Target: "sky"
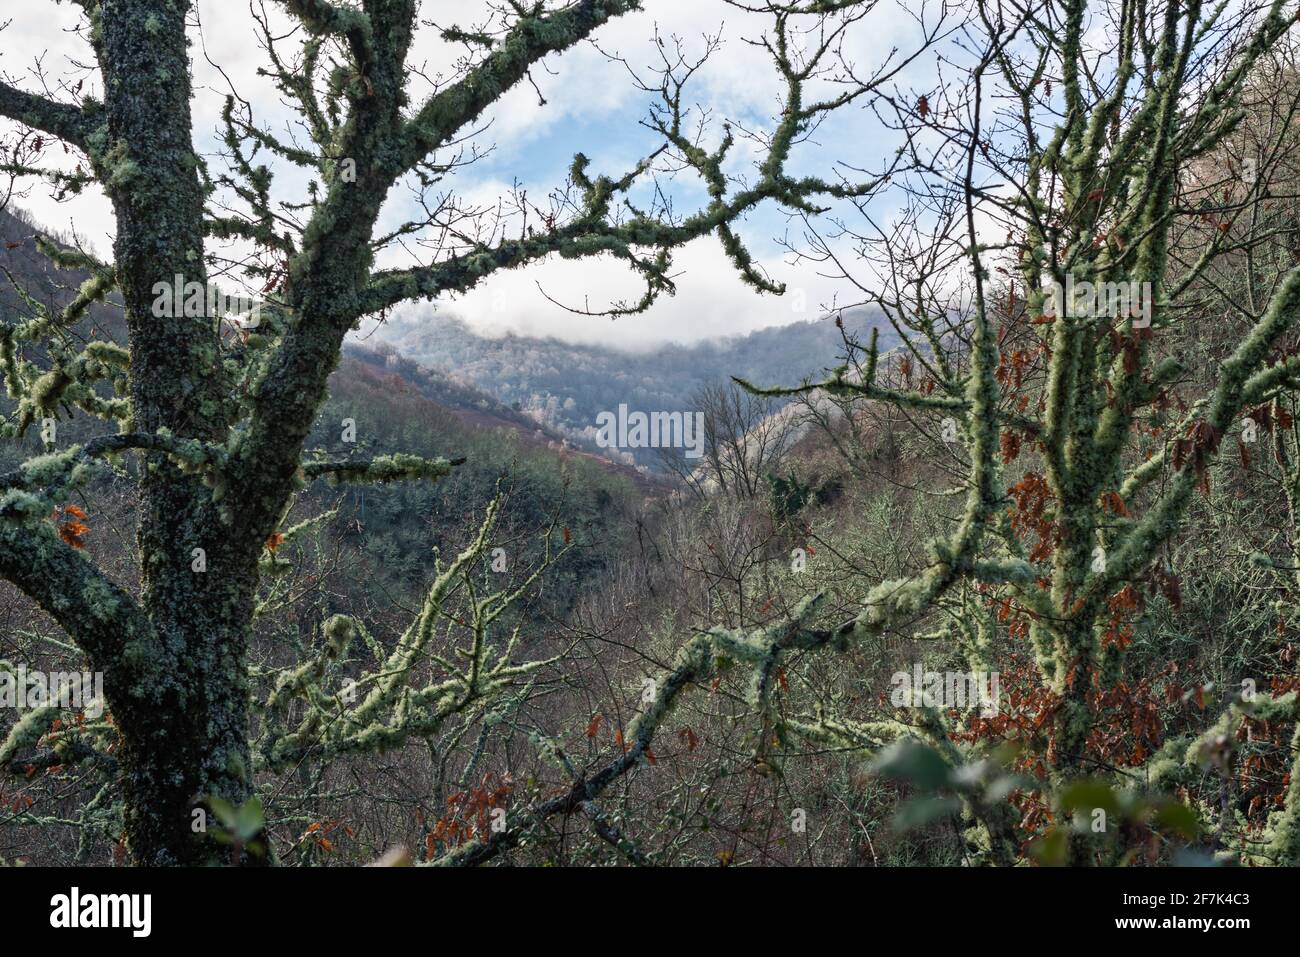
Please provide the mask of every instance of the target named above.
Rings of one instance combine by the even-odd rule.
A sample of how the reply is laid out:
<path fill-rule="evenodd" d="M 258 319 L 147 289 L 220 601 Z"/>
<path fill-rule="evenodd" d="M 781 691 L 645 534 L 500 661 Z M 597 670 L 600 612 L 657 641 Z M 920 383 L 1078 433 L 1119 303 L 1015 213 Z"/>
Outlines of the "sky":
<path fill-rule="evenodd" d="M 490 206 L 516 182 L 538 199 L 562 184 L 576 150 L 591 158 L 590 173 L 620 174 L 654 144 L 653 135 L 640 124 L 650 102 L 629 78 L 628 67 L 643 71 L 658 59 L 654 37 L 679 37 L 693 52 L 701 50 L 704 35 L 721 35 L 722 46 L 696 75 L 690 101 L 748 128 L 771 129 L 781 85 L 766 52 L 752 43 L 769 20 L 716 0 L 645 0 L 645 11 L 616 19 L 595 34 L 595 41 L 548 58 L 533 80 L 513 88 L 493 107 L 475 144 L 489 155 L 454 174 L 449 184 L 458 195 Z M 452 312 L 488 334 L 515 333 L 634 348 L 671 341 L 690 342 L 820 316 L 827 305 L 856 302 L 860 296 L 808 262 L 792 262 L 778 240 L 785 234 L 797 240 L 804 228 L 770 204 L 748 216 L 739 229 L 757 260 L 773 278 L 788 284 L 787 296 L 760 295 L 740 281 L 714 236 L 695 241 L 675 254 L 676 296 L 663 298 L 644 314 L 616 319 L 575 315 L 555 303 L 588 309 L 641 297 L 641 286 L 622 264 L 606 260 L 546 261 L 524 269 L 497 274 L 468 293 L 437 303 L 408 306 L 421 314 Z M 257 120 L 274 131 L 285 130 L 292 114 L 257 68 L 267 62 L 248 6 L 238 0 L 200 0 L 193 49 L 196 148 L 218 167 L 218 119 L 230 82 L 255 107 Z M 75 31 L 79 13 L 72 4 L 30 0 L 0 16 L 0 73 L 27 89 L 39 89 L 33 73 L 39 61 L 49 79 L 86 76 L 87 89 L 97 86 L 98 76 L 77 67 L 92 62 L 89 49 Z M 878 169 L 888 158 L 891 140 L 869 109 L 854 104 L 795 151 L 791 172 L 834 178 L 836 159 L 864 169 Z M 867 71 L 884 62 L 895 46 L 906 52 L 920 35 L 915 18 L 904 5 L 884 0 L 846 36 L 846 49 L 857 70 Z M 39 185 L 17 202 L 50 228 L 74 231 L 98 249 L 107 250 L 114 229 L 108 202 L 96 189 L 59 204 Z M 455 52 L 428 23 L 418 33 L 410 63 L 431 75 L 453 71 Z M 439 17 L 438 26 L 470 26 L 482 19 L 480 2 L 424 3 L 423 18 Z M 390 195 L 379 228 L 397 226 L 416 210 L 411 190 L 399 186 Z M 699 182 L 680 178 L 669 187 L 680 209 L 692 208 L 707 198 Z M 934 67 L 934 54 L 927 54 L 896 80 L 901 88 Z M 755 152 L 738 142 L 730 172 L 753 171 Z M 275 191 L 284 198 L 299 199 L 296 172 L 285 169 Z M 379 266 L 403 263 L 396 253 Z M 413 78 L 412 93 L 418 97 L 421 81 Z"/>

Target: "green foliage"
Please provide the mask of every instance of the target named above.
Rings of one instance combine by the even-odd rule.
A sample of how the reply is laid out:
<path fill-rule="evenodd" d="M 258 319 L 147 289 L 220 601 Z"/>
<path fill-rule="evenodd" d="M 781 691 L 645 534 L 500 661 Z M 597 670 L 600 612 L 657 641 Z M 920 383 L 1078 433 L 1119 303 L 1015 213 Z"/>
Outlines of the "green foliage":
<path fill-rule="evenodd" d="M 813 493 L 808 485 L 801 482 L 792 471 L 786 479 L 770 473 L 766 476 L 769 494 L 769 506 L 774 517 L 779 521 L 788 521 L 800 512 L 809 501 Z"/>

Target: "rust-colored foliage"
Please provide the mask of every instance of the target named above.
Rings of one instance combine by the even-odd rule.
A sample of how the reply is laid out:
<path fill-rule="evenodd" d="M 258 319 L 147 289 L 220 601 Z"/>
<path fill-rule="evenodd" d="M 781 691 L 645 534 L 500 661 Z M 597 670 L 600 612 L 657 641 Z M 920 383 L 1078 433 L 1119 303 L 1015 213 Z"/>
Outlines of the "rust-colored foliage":
<path fill-rule="evenodd" d="M 447 796 L 447 813 L 437 821 L 426 837 L 426 860 L 430 860 L 437 855 L 438 846 L 459 846 L 470 840 L 486 836 L 490 831 L 493 811 L 504 806 L 514 787 L 513 781 L 508 774 L 499 776 L 492 772 L 487 772 L 478 786 Z"/>
<path fill-rule="evenodd" d="M 56 509 L 53 518 L 56 523 L 60 539 L 74 548 L 81 549 L 85 547 L 84 537 L 90 530 L 90 526 L 84 521 L 87 517 L 86 512 L 76 505 L 66 505 L 60 509 Z"/>

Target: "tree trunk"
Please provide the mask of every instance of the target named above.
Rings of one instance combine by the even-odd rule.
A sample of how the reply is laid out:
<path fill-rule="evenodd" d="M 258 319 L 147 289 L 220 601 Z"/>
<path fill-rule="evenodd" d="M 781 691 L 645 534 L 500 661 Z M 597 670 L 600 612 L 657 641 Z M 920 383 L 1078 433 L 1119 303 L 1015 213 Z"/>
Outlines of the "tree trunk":
<path fill-rule="evenodd" d="M 202 480 L 184 474 L 156 452 L 147 458 L 142 479 L 138 544 L 142 565 L 142 602 L 153 627 L 153 648 L 123 647 L 122 661 L 106 670 L 118 679 L 105 687 L 122 739 L 127 842 L 133 860 L 143 864 L 190 864 L 229 854 L 196 825 L 193 809 L 214 794 L 238 805 L 251 794 L 244 661 L 256 581 L 255 557 L 238 553 Z M 142 0 L 106 0 L 101 19 L 107 125 L 95 150 L 116 212 L 115 254 L 131 343 L 134 429 L 220 442 L 226 421 L 218 316 L 186 315 L 185 301 L 160 293 L 163 286 L 207 290 L 203 248 L 203 192 L 192 142 L 186 3 L 164 4 Z"/>

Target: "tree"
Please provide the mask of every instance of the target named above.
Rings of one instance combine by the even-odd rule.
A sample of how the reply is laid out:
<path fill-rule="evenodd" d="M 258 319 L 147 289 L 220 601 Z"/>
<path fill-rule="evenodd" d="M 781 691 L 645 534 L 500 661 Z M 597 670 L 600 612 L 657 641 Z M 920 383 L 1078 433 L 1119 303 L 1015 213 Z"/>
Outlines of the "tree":
<path fill-rule="evenodd" d="M 956 462 L 968 497 L 955 534 L 933 542 L 929 566 L 916 577 L 883 583 L 836 635 L 870 636 L 898 610 L 907 621 L 942 611 L 940 632 L 975 673 L 1026 640 L 1033 654 L 1016 713 L 988 722 L 921 707 L 912 733 L 823 716 L 811 727 L 822 742 L 871 751 L 898 734 L 924 739 L 940 764 L 980 766 L 1007 740 L 1025 748 L 1022 767 L 1043 772 L 1020 797 L 1017 817 L 1057 820 L 1038 846 L 1045 861 L 1123 861 L 1130 848 L 1072 824 L 1074 815 L 1100 806 L 1087 776 L 1100 776 L 1107 803 L 1145 787 L 1185 788 L 1206 767 L 1226 768 L 1233 740 L 1247 723 L 1294 725 L 1299 716 L 1296 693 L 1227 695 L 1221 717 L 1202 733 L 1164 736 L 1142 709 L 1151 691 L 1124 671 L 1135 620 L 1146 601 L 1181 601 L 1169 558 L 1230 434 L 1260 424 L 1273 431 L 1287 495 L 1291 495 L 1290 413 L 1300 269 L 1277 249 L 1291 240 L 1284 169 L 1293 97 L 1272 85 L 1294 16 L 1281 2 L 1226 15 L 1195 3 L 1151 9 L 1136 4 L 1096 5 L 1069 0 L 1022 9 L 980 3 L 968 83 L 927 90 L 916 99 L 932 136 L 915 138 L 913 202 L 886 230 L 868 217 L 839 231 L 856 241 L 859 262 L 849 263 L 809 224 L 813 255 L 883 309 L 902 338 L 903 388 L 877 379 L 877 345 L 848 343 L 848 364 L 824 383 L 754 390 L 772 396 L 819 390 L 904 411 L 915 423 L 911 439 L 930 463 Z M 1260 863 L 1295 863 L 1297 792 L 1293 786 L 1240 857 Z M 1017 828 L 956 775 L 948 783 L 984 833 L 980 847 L 995 862 L 1016 859 Z M 1199 312 L 1220 308 L 1201 369 L 1191 368 Z M 1087 42 L 1089 17 L 1109 10 L 1116 27 L 1100 47 Z M 1221 846 L 1239 831 L 1226 813 L 1221 821 L 1199 821 Z M 1274 121 L 1247 122 L 1261 88 L 1268 88 Z M 1250 144 L 1252 174 L 1240 185 L 1232 168 L 1243 140 Z M 793 643 L 800 648 L 823 632 L 812 628 Z"/>
<path fill-rule="evenodd" d="M 78 0 L 103 90 L 56 97 L 0 81 L 0 113 L 21 127 L 9 174 L 47 178 L 58 189 L 101 188 L 117 220 L 110 261 L 43 236 L 39 245 L 58 264 L 86 269 L 91 278 L 68 308 L 56 313 L 31 300 L 29 319 L 0 327 L 0 357 L 15 410 L 2 426 L 19 437 L 75 408 L 118 429 L 62 449 L 50 430 L 47 451 L 0 478 L 0 571 L 52 616 L 103 675 L 120 762 L 126 843 L 133 861 L 159 865 L 229 859 L 230 850 L 193 822 L 202 804 L 238 830 L 237 859 L 257 862 L 260 819 L 250 808 L 258 766 L 293 760 L 309 748 L 379 748 L 419 735 L 471 701 L 503 693 L 535 665 L 488 657 L 483 635 L 515 591 L 492 593 L 475 601 L 474 650 L 462 674 L 442 685 L 407 685 L 449 589 L 484 554 L 493 514 L 468 549 L 441 570 L 416 618 L 353 704 L 322 697 L 320 677 L 351 642 L 367 635 L 364 623 L 344 618 L 327 621 L 318 653 L 287 673 L 269 700 L 257 704 L 266 726 L 249 714 L 247 654 L 266 565 L 296 491 L 320 478 L 349 482 L 432 481 L 449 473 L 454 462 L 410 456 L 318 460 L 302 453 L 345 336 L 360 320 L 412 299 L 466 290 L 496 272 L 550 257 L 617 257 L 645 282 L 645 296 L 611 311 L 636 311 L 671 289 L 671 251 L 694 238 L 716 234 L 744 279 L 765 292 L 782 290 L 757 268 L 732 225 L 763 202 L 803 211 L 832 200 L 866 200 L 883 177 L 822 179 L 789 172 L 790 152 L 831 112 L 868 101 L 909 59 L 887 64 L 865 81 L 839 59 L 839 40 L 873 5 L 851 1 L 768 4 L 772 27 L 762 40 L 785 88 L 752 181 L 738 184 L 724 171 L 735 137 L 729 125 L 709 141 L 693 134 L 684 90 L 702 61 L 661 42 L 663 64 L 640 88 L 657 99 L 646 123 L 663 142 L 634 168 L 616 176 L 593 175 L 581 153 L 546 210 L 515 196 L 519 230 L 450 196 L 426 205 L 428 217 L 385 234 L 376 229 L 382 206 L 398 184 L 413 183 L 426 195 L 473 157 L 464 146 L 487 109 L 546 59 L 592 37 L 610 20 L 640 11 L 637 0 L 594 0 L 502 7 L 486 25 L 441 33 L 466 49 L 453 77 L 413 100 L 410 61 L 417 0 L 281 0 L 257 16 L 272 79 L 298 112 L 307 142 L 283 140 L 259 124 L 254 107 L 232 91 L 223 114 L 227 172 L 215 174 L 196 149 L 190 75 L 191 3 L 150 0 Z M 46 519 L 113 460 L 137 457 L 139 592 L 98 569 Z M 263 286 L 233 324 L 211 307 L 217 240 L 243 242 L 242 273 Z M 702 179 L 709 201 L 693 214 L 677 215 L 664 195 L 641 210 L 625 199 L 661 162 Z M 127 344 L 98 339 L 77 347 L 62 333 L 110 295 L 121 300 Z M 415 235 L 429 237 L 421 262 L 379 269 L 378 253 Z M 41 152 L 52 137 L 81 157 L 73 171 L 46 169 Z M 310 181 L 303 202 L 277 195 L 276 173 L 291 166 Z M 4 763 L 42 734 L 35 716 L 3 744 Z M 306 717 L 290 731 L 270 721 L 294 695 L 305 701 Z M 834 88 L 824 100 L 810 94 L 824 77 Z M 296 30 L 278 30 L 279 14 L 291 16 Z"/>
<path fill-rule="evenodd" d="M 691 459 L 683 449 L 660 450 L 660 461 L 698 495 L 704 496 L 715 490 L 732 498 L 752 498 L 762 492 L 766 474 L 779 468 L 797 437 L 799 423 L 775 401 L 751 395 L 732 383 L 704 387 L 693 392 L 689 405 L 691 412 L 700 415 L 703 427 L 698 458 Z"/>

